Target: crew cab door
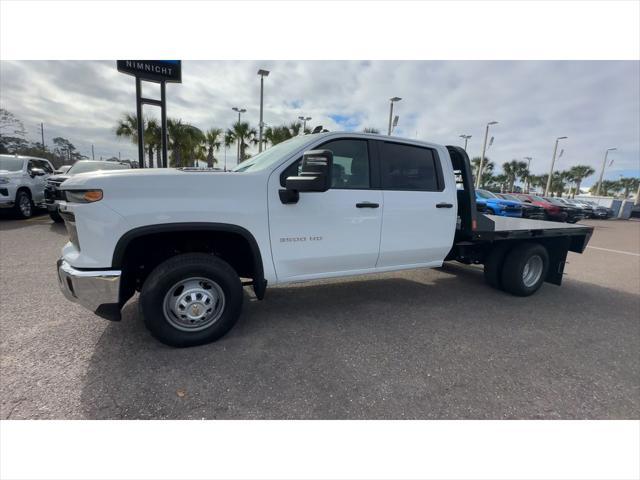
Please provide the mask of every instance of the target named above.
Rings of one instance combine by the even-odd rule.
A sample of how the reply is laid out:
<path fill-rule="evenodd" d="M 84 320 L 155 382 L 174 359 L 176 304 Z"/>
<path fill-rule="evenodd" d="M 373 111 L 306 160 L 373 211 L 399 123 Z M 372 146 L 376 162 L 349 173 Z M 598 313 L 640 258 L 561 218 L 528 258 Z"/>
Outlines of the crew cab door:
<path fill-rule="evenodd" d="M 382 270 L 406 266 L 439 266 L 453 245 L 457 218 L 457 202 L 455 181 L 447 150 L 382 140 L 378 144 L 380 167 L 381 186 L 383 193 L 384 207 L 380 251 L 377 267 Z"/>
<path fill-rule="evenodd" d="M 271 175 L 269 182 L 269 225 L 271 246 L 274 266 L 279 282 L 335 276 L 373 271 L 378 257 L 382 216 L 382 191 L 372 189 L 372 167 L 370 141 L 364 139 L 344 138 L 330 141 L 313 148 L 333 151 L 333 163 L 332 187 L 327 192 L 300 192 L 297 203 L 283 204 L 277 192 L 283 188 L 285 177 L 297 175 L 300 159 L 296 160 L 283 171 L 278 171 Z"/>

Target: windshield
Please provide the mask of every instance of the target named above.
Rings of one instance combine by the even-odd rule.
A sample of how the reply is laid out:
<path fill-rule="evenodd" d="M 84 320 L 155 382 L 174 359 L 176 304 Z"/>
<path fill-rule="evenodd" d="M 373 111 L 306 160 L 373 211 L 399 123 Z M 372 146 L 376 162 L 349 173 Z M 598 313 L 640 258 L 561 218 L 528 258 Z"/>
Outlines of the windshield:
<path fill-rule="evenodd" d="M 245 172 L 263 170 L 269 167 L 275 163 L 287 157 L 312 140 L 308 135 L 301 135 L 278 144 L 260 153 L 248 160 L 236 166 L 232 171 L 237 172 Z"/>
<path fill-rule="evenodd" d="M 75 164 L 68 170 L 67 174 L 76 174 L 89 172 L 101 170 L 111 170 L 126 169 L 130 167 L 128 165 L 115 162 L 84 161 L 80 161 Z"/>
<path fill-rule="evenodd" d="M 24 160 L 17 158 L 0 158 L 0 170 L 5 170 L 14 172 L 22 170 Z"/>
<path fill-rule="evenodd" d="M 533 195 L 531 195 L 531 198 L 535 201 L 540 202 L 542 202 L 551 203 L 541 197 Z"/>
<path fill-rule="evenodd" d="M 485 199 L 496 198 L 496 197 L 493 193 L 483 190 L 476 190 L 477 195 Z"/>

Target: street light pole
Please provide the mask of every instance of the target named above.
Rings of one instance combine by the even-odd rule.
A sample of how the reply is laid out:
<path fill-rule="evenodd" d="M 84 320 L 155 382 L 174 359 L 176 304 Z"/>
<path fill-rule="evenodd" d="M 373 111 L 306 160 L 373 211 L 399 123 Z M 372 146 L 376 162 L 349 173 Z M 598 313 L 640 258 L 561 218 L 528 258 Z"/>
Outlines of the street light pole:
<path fill-rule="evenodd" d="M 498 123 L 497 121 L 490 121 L 486 126 L 484 140 L 481 158 L 478 168 L 478 172 L 476 180 L 476 188 L 480 188 L 480 180 L 483 172 L 485 156 L 487 144 L 488 137 L 489 127 Z"/>
<path fill-rule="evenodd" d="M 526 192 L 528 195 L 530 188 L 530 178 L 531 174 L 530 170 L 530 166 L 532 158 L 533 157 L 523 157 L 526 161 L 527 159 L 527 171 L 528 173 L 526 185 Z"/>
<path fill-rule="evenodd" d="M 463 134 L 459 136 L 459 137 L 464 139 L 465 143 L 464 144 L 464 149 L 466 152 L 467 148 L 467 144 L 468 140 L 469 139 L 473 137 L 470 135 Z"/>
<path fill-rule="evenodd" d="M 555 162 L 556 158 L 557 149 L 559 141 L 563 139 L 567 139 L 569 137 L 563 136 L 562 137 L 558 137 L 555 142 L 552 160 L 551 166 L 544 194 L 545 197 L 548 196 L 549 190 L 550 190 L 553 172 Z"/>
<path fill-rule="evenodd" d="M 241 114 L 246 112 L 246 109 L 237 107 L 233 107 L 232 110 L 237 112 L 238 114 L 238 125 L 240 124 L 241 120 Z M 240 149 L 241 140 L 242 139 L 238 138 L 237 153 L 237 164 L 241 163 L 240 157 L 241 147 Z"/>
<path fill-rule="evenodd" d="M 390 137 L 392 130 L 393 108 L 393 103 L 399 101 L 403 99 L 399 97 L 393 97 L 391 98 L 390 99 L 390 108 L 389 117 L 388 130 L 388 134 Z"/>
<path fill-rule="evenodd" d="M 302 134 L 305 134 L 306 128 L 306 123 L 307 121 L 312 119 L 312 117 L 308 117 L 300 116 L 297 118 L 303 122 L 303 125 Z"/>
<path fill-rule="evenodd" d="M 259 134 L 259 152 L 262 152 L 262 145 L 263 129 L 264 125 L 263 120 L 263 99 L 264 81 L 264 77 L 269 75 L 270 72 L 266 70 L 260 69 L 257 74 L 260 76 L 260 111 Z"/>
<path fill-rule="evenodd" d="M 601 170 L 599 178 L 598 185 L 596 193 L 596 196 L 599 196 L 603 179 L 603 177 L 606 165 L 608 155 L 609 151 L 613 151 L 617 149 L 614 147 L 615 148 L 610 148 L 606 150 Z"/>

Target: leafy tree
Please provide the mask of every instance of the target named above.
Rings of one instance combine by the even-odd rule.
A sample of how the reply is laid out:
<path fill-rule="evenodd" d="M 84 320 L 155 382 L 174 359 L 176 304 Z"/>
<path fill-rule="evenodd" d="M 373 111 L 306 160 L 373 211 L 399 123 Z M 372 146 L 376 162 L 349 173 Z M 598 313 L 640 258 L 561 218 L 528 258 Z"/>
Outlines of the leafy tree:
<path fill-rule="evenodd" d="M 570 168 L 568 172 L 567 179 L 575 185 L 575 191 L 573 195 L 575 198 L 575 193 L 580 193 L 580 187 L 583 180 L 588 177 L 594 174 L 595 170 L 591 167 L 586 165 L 577 165 Z"/>
<path fill-rule="evenodd" d="M 56 137 L 52 139 L 55 146 L 54 150 L 54 154 L 58 157 L 64 160 L 67 160 L 71 163 L 75 163 L 75 161 L 85 159 L 89 157 L 81 154 L 76 148 L 68 139 L 61 137 Z"/>
<path fill-rule="evenodd" d="M 3 108 L 0 108 L 0 153 L 14 153 L 19 150 L 26 148 L 29 142 L 25 139 L 26 133 L 23 123 L 11 112 Z"/>

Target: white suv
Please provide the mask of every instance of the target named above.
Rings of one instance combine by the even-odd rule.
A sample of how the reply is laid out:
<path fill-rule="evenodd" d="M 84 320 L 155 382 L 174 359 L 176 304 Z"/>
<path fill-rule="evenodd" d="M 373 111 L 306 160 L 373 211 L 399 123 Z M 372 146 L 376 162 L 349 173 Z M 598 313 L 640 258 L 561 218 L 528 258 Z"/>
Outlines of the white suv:
<path fill-rule="evenodd" d="M 27 218 L 32 217 L 34 206 L 44 204 L 44 191 L 46 183 L 46 178 L 53 174 L 54 169 L 49 161 L 41 158 L 13 155 L 0 155 L 0 208 L 11 208 L 19 218 Z"/>

